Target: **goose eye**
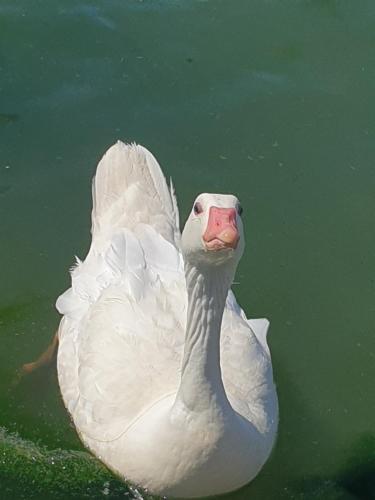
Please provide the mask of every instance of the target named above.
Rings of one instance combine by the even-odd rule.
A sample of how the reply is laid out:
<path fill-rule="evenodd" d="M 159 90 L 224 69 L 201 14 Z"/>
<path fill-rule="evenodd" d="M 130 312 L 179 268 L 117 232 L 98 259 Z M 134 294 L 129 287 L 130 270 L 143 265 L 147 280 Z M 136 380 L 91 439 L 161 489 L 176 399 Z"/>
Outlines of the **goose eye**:
<path fill-rule="evenodd" d="M 194 204 L 194 214 L 197 215 L 201 214 L 203 212 L 203 208 L 201 204 L 201 203 L 198 202 Z"/>
<path fill-rule="evenodd" d="M 241 205 L 238 205 L 237 210 L 238 215 L 239 215 L 241 216 L 243 212 L 243 209 Z"/>

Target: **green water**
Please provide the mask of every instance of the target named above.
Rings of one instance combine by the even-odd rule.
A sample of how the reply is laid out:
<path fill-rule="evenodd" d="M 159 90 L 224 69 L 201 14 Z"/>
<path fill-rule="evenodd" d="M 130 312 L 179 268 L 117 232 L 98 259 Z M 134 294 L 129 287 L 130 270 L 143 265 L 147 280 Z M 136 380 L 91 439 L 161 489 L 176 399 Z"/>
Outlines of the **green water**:
<path fill-rule="evenodd" d="M 231 192 L 238 195 L 244 208 L 247 248 L 237 276 L 236 295 L 250 317 L 267 316 L 271 321 L 270 342 L 280 402 L 280 432 L 274 454 L 256 480 L 227 499 L 375 499 L 375 262 L 373 221 L 375 212 L 375 3 L 370 0 L 353 1 L 337 0 L 210 0 L 206 1 L 110 0 L 103 2 L 2 0 L 0 7 L 0 342 L 0 499 L 129 498 L 138 495 L 120 483 L 83 449 L 61 403 L 54 369 L 46 369 L 13 387 L 11 383 L 17 366 L 34 358 L 48 343 L 59 321 L 53 302 L 69 284 L 68 269 L 76 255 L 84 257 L 90 240 L 90 180 L 100 155 L 118 138 L 142 143 L 154 152 L 167 174 L 173 177 L 184 219 L 197 192 Z"/>

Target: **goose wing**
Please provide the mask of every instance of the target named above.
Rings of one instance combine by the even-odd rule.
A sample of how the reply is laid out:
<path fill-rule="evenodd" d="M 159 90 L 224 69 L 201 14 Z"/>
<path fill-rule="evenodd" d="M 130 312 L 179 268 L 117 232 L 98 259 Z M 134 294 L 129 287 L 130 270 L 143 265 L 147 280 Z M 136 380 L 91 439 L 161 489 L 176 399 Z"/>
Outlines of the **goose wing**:
<path fill-rule="evenodd" d="M 82 262 L 77 258 L 77 264 L 72 271 L 72 287 L 59 297 L 56 304 L 58 310 L 61 314 L 81 320 L 87 312 L 88 307 L 98 299 L 103 290 L 117 281 L 121 272 L 123 281 L 129 280 L 129 285 L 135 293 L 140 293 L 143 284 L 138 281 L 142 266 L 139 257 L 139 250 L 132 236 L 136 235 L 136 239 L 143 238 L 142 246 L 149 267 L 154 267 L 159 273 L 181 271 L 182 258 L 179 249 L 180 234 L 178 210 L 172 183 L 169 190 L 164 177 L 156 160 L 148 150 L 138 145 L 127 145 L 118 140 L 105 154 L 99 163 L 93 180 L 92 243 L 86 259 Z M 155 253 L 159 242 L 169 242 L 171 251 L 166 255 L 160 250 Z M 172 251 L 176 255 L 172 260 L 166 259 Z"/>
<path fill-rule="evenodd" d="M 278 420 L 278 406 L 273 378 L 271 357 L 267 342 L 267 334 L 269 322 L 266 318 L 256 319 L 247 319 L 245 313 L 238 304 L 232 291 L 229 291 L 223 317 L 221 345 L 221 360 L 224 385 L 229 399 L 234 409 L 244 417 L 258 426 L 258 430 L 263 434 L 268 433 L 272 435 Z"/>
<path fill-rule="evenodd" d="M 176 389 L 182 347 L 186 305 L 186 295 L 182 258 L 179 248 L 178 210 L 173 188 L 169 189 L 160 168 L 152 154 L 143 147 L 119 142 L 110 148 L 99 163 L 93 185 L 92 242 L 87 258 L 72 270 L 72 286 L 57 301 L 57 308 L 64 316 L 59 331 L 60 344 L 58 358 L 59 381 L 64 400 L 83 438 L 108 441 L 116 440 L 150 404 Z"/>

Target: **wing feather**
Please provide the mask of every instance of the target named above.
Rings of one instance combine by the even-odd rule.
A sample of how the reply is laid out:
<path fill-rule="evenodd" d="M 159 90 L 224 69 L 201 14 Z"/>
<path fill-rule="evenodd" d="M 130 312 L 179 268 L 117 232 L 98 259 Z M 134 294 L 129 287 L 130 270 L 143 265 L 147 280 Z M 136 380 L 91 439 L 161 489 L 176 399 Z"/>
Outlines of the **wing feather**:
<path fill-rule="evenodd" d="M 118 140 L 104 155 L 98 165 L 92 188 L 93 203 L 92 218 L 92 241 L 90 250 L 84 262 L 78 261 L 72 272 L 72 287 L 58 298 L 56 305 L 61 314 L 73 317 L 77 320 L 82 319 L 91 305 L 96 302 L 105 288 L 121 281 L 131 293 L 139 297 L 145 284 L 144 270 L 147 264 L 155 269 L 160 278 L 170 279 L 171 274 L 182 271 L 182 259 L 179 249 L 180 236 L 177 204 L 172 183 L 169 189 L 160 167 L 152 154 L 145 148 L 135 144 L 127 145 Z"/>
<path fill-rule="evenodd" d="M 149 224 L 167 240 L 178 246 L 178 211 L 173 192 L 169 190 L 163 174 L 154 156 L 145 148 L 135 144 L 127 145 L 118 140 L 105 154 L 99 163 L 93 183 L 93 198 L 92 225 L 93 245 L 97 245 L 99 249 L 102 243 L 111 239 L 111 235 L 119 228 L 128 228 L 133 230 L 140 223 Z"/>
<path fill-rule="evenodd" d="M 83 262 L 79 261 L 71 272 L 73 286 L 57 299 L 57 308 L 64 316 L 59 329 L 60 345 L 58 356 L 59 380 L 65 403 L 82 435 L 99 440 L 112 440 L 122 433 L 142 409 L 144 401 L 151 401 L 176 388 L 183 343 L 184 321 L 186 314 L 186 290 L 183 271 L 183 262 L 179 246 L 178 208 L 172 185 L 168 187 L 160 168 L 152 154 L 142 147 L 119 142 L 110 148 L 99 163 L 93 183 L 92 242 L 88 255 Z M 139 399 L 138 387 L 148 393 Z"/>

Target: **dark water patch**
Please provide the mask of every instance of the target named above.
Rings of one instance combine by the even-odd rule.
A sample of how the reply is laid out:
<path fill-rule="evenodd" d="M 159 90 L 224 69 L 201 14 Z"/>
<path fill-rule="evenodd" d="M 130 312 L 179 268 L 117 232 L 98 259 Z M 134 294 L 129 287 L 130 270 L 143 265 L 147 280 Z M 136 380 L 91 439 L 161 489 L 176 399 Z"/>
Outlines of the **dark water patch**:
<path fill-rule="evenodd" d="M 23 364 L 33 361 L 44 351 L 51 339 L 57 327 L 57 318 L 47 298 L 39 296 L 31 296 L 19 299 L 11 303 L 3 303 L 0 307 L 0 330 L 3 356 L 0 372 L 0 425 L 12 430 L 22 432 L 23 436 L 34 441 L 41 439 L 48 447 L 80 448 L 79 442 L 71 425 L 62 402 L 58 386 L 55 363 L 37 373 L 30 375 L 19 380 L 17 376 Z"/>
<path fill-rule="evenodd" d="M 332 477 L 321 475 L 306 477 L 288 483 L 279 497 L 297 500 L 375 500 L 375 436 L 371 434 L 363 434 L 348 452 L 348 457 L 337 474 L 333 474 Z"/>
<path fill-rule="evenodd" d="M 2 364 L 10 368 L 9 378 L 12 379 L 12 373 L 19 365 L 30 361 L 44 346 L 47 342 L 44 338 L 50 338 L 56 329 L 57 325 L 55 314 L 51 307 L 49 299 L 41 296 L 33 296 L 25 298 L 20 298 L 10 303 L 6 302 L 5 295 L 7 288 L 3 286 L 4 301 L 0 306 L 0 327 L 2 334 L 2 351 L 7 354 Z M 38 333 L 38 339 L 33 338 L 33 334 Z M 4 381 L 8 385 L 8 381 L 1 380 L 0 387 Z"/>
<path fill-rule="evenodd" d="M 19 302 L 15 302 L 8 304 L 0 305 L 0 322 L 4 321 L 5 322 L 16 321 L 22 318 L 27 310 L 32 310 L 40 304 L 41 300 L 40 298 L 30 298 L 22 300 L 21 298 Z"/>
<path fill-rule="evenodd" d="M 0 195 L 2 195 L 8 192 L 12 187 L 11 185 L 0 185 Z"/>
<path fill-rule="evenodd" d="M 96 459 L 88 453 L 84 452 L 58 449 L 51 450 L 21 438 L 16 434 L 10 433 L 0 426 L 0 483 L 2 498 L 9 500 L 16 499 L 81 499 L 86 498 L 95 499 L 99 498 L 116 499 L 121 498 L 152 499 L 156 498 L 138 490 L 119 480 Z"/>
<path fill-rule="evenodd" d="M 25 437 L 33 441 L 42 440 L 48 447 L 82 448 L 63 404 L 58 385 L 56 367 L 56 363 L 54 359 L 51 365 L 41 368 L 34 373 L 25 375 L 21 378 L 19 374 L 20 370 L 15 370 L 13 379 L 0 399 L 1 406 L 0 417 L 0 424 L 13 431 L 19 432 Z"/>
<path fill-rule="evenodd" d="M 0 113 L 0 125 L 7 124 L 15 122 L 19 120 L 19 116 L 20 115 L 16 114 Z"/>
<path fill-rule="evenodd" d="M 364 434 L 355 444 L 352 449 L 346 464 L 339 476 L 338 483 L 355 498 L 362 500 L 371 500 L 375 499 L 375 435 L 371 434 Z"/>
<path fill-rule="evenodd" d="M 301 44 L 293 43 L 289 43 L 287 44 L 274 46 L 273 53 L 276 61 L 280 61 L 283 63 L 292 63 L 302 58 L 303 54 L 303 48 Z"/>
<path fill-rule="evenodd" d="M 323 15 L 328 16 L 337 17 L 340 11 L 339 8 L 339 2 L 336 0 L 310 0 L 310 6 L 315 7 L 319 9 L 321 9 Z"/>

